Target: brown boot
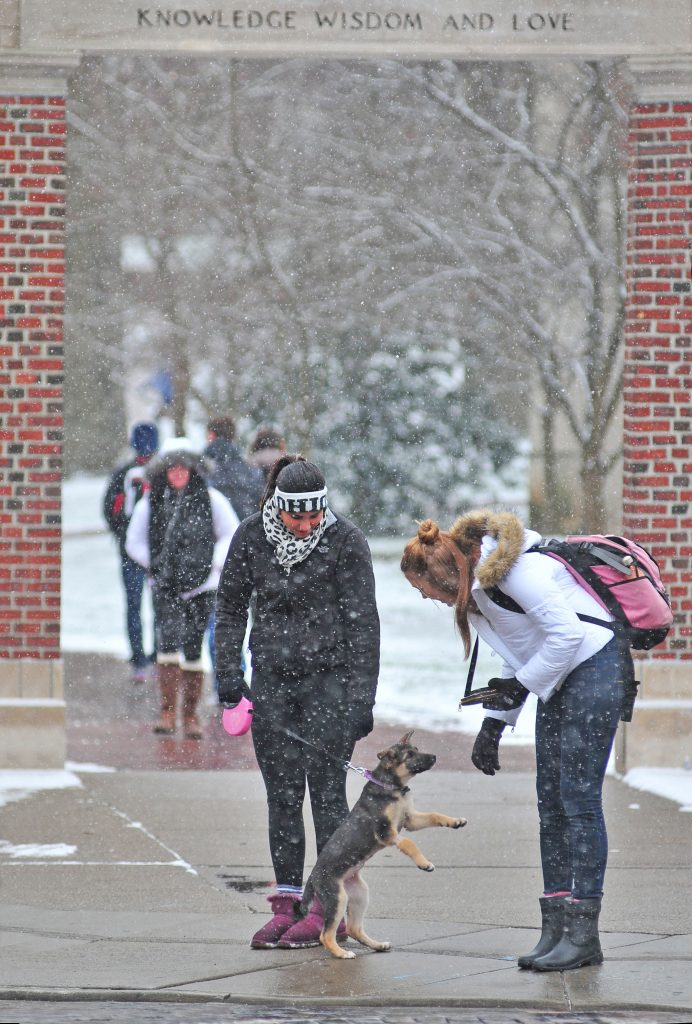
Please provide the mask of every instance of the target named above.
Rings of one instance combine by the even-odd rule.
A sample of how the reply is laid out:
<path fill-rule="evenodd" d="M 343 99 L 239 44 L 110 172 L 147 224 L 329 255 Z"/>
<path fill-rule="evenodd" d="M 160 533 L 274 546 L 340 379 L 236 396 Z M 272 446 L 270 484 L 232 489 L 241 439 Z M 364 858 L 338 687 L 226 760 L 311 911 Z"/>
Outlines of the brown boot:
<path fill-rule="evenodd" d="M 203 671 L 191 671 L 182 669 L 181 673 L 183 681 L 183 727 L 186 738 L 198 740 L 203 738 L 203 731 L 196 713 L 198 704 L 201 696 L 203 684 Z"/>
<path fill-rule="evenodd" d="M 158 664 L 158 677 L 161 705 L 160 718 L 153 728 L 154 733 L 162 735 L 173 735 L 176 730 L 176 708 L 180 674 L 180 668 L 178 664 Z"/>

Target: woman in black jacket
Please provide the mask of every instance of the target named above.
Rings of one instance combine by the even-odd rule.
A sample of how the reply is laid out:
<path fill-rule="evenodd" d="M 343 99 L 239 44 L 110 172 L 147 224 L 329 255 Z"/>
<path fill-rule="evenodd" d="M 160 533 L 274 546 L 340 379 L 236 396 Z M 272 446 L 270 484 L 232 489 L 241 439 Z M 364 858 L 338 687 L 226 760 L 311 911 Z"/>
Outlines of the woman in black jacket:
<path fill-rule="evenodd" d="M 251 939 L 253 948 L 299 948 L 318 945 L 323 922 L 318 901 L 305 919 L 298 919 L 295 911 L 302 894 L 305 846 L 302 809 L 306 783 L 309 789 L 318 853 L 348 812 L 343 762 L 351 758 L 355 742 L 371 732 L 379 663 L 379 625 L 371 557 L 365 537 L 355 525 L 329 508 L 324 477 L 316 466 L 295 455 L 285 455 L 272 466 L 260 512 L 244 520 L 234 536 L 223 571 L 216 604 L 217 675 L 220 704 L 233 707 L 247 691 L 239 663 L 252 597 L 252 623 L 249 643 L 252 655 L 253 745 L 267 791 L 270 847 L 277 888 L 269 899 L 274 916 Z"/>

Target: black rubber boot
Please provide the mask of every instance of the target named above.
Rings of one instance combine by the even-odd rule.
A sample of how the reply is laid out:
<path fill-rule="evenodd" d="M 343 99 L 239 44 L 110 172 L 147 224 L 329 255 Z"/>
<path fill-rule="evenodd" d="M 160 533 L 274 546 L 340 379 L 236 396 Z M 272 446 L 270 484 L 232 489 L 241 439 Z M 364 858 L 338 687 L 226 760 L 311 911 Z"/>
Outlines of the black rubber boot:
<path fill-rule="evenodd" d="M 522 969 L 532 968 L 535 960 L 551 951 L 559 942 L 563 934 L 565 914 L 565 909 L 566 896 L 552 896 L 550 897 L 540 897 L 540 902 L 542 921 L 542 931 L 538 943 L 530 952 L 518 958 L 518 967 Z"/>
<path fill-rule="evenodd" d="M 592 898 L 573 902 L 569 901 L 565 903 L 565 922 L 563 936 L 555 947 L 545 955 L 534 960 L 532 967 L 538 971 L 564 971 L 602 963 L 603 957 L 598 934 L 598 920 L 601 908 L 601 898 Z"/>

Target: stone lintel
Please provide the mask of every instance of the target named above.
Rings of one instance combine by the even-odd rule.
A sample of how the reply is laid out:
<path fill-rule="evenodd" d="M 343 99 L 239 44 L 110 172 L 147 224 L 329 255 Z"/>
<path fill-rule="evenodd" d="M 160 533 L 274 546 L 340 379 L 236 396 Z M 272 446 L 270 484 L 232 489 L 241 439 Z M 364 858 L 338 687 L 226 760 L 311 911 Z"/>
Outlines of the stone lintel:
<path fill-rule="evenodd" d="M 0 0 L 0 47 L 18 47 L 20 39 L 20 0 Z"/>
<path fill-rule="evenodd" d="M 651 101 L 692 100 L 692 56 L 683 56 L 677 57 L 659 56 L 643 58 L 631 56 L 627 62 L 632 75 L 636 97 L 639 102 Z"/>
<path fill-rule="evenodd" d="M 458 0 L 369 0 L 254 0 L 250 3 L 217 3 L 212 0 L 189 0 L 163 4 L 131 0 L 11 0 L 8 16 L 20 19 L 15 35 L 22 48 L 49 51 L 134 51 L 201 54 L 221 53 L 238 57 L 279 59 L 292 57 L 491 60 L 524 60 L 553 58 L 593 60 L 626 56 L 683 55 L 689 53 L 690 0 L 629 0 L 624 4 L 605 3 L 601 0 L 582 0 L 570 7 L 522 4 L 511 0 L 485 0 L 482 5 L 460 5 Z"/>
<path fill-rule="evenodd" d="M 68 78 L 80 63 L 81 53 L 37 53 L 0 49 L 0 90 L 4 93 L 19 93 L 27 95 L 65 95 Z"/>

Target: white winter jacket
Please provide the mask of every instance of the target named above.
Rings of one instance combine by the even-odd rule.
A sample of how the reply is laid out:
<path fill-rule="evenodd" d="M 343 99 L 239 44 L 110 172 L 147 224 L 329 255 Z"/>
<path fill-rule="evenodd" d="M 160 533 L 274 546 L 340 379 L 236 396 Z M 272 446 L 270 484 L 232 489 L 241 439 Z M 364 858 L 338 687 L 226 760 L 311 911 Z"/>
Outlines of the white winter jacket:
<path fill-rule="evenodd" d="M 215 544 L 210 574 L 204 584 L 192 591 L 180 595 L 184 599 L 203 592 L 217 589 L 231 540 L 239 524 L 239 520 L 229 501 L 215 488 L 210 487 L 208 491 L 210 497 Z M 150 506 L 149 496 L 146 494 L 136 505 L 128 528 L 125 546 L 128 556 L 148 570 L 150 563 L 149 538 Z"/>
<path fill-rule="evenodd" d="M 472 588 L 472 595 L 480 614 L 469 611 L 469 620 L 479 635 L 503 660 L 501 676 L 514 678 L 545 702 L 560 687 L 569 673 L 604 647 L 613 637 L 613 630 L 579 620 L 577 612 L 611 621 L 612 617 L 575 580 L 561 563 L 546 555 L 525 550 L 542 539 L 535 531 L 524 530 L 523 552 L 500 583 L 500 589 L 524 609 L 525 615 L 503 608 L 491 601 L 476 579 Z M 481 542 L 479 565 L 497 548 L 497 539 L 485 534 Z M 495 717 L 514 725 L 521 709 L 508 712 L 486 712 L 487 717 Z"/>

